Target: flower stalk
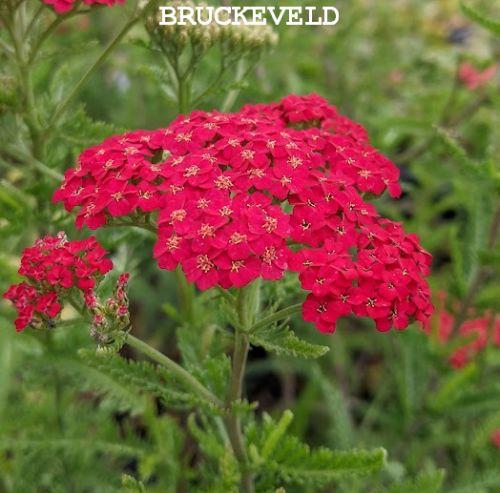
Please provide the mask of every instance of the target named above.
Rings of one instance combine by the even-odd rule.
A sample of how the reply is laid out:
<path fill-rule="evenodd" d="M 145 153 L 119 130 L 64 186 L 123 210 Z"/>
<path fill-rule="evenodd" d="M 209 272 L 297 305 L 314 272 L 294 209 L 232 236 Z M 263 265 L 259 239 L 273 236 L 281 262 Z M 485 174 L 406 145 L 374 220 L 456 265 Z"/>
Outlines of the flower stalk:
<path fill-rule="evenodd" d="M 134 16 L 125 24 L 114 38 L 110 42 L 97 58 L 82 76 L 65 98 L 56 109 L 52 117 L 52 124 L 50 128 L 53 128 L 58 122 L 66 110 L 68 106 L 82 87 L 101 64 L 116 47 L 135 24 L 139 21 L 140 17 L 138 16 Z"/>
<path fill-rule="evenodd" d="M 238 292 L 237 305 L 240 327 L 235 328 L 233 357 L 232 358 L 232 370 L 229 390 L 226 402 L 226 406 L 230 413 L 225 420 L 227 432 L 236 458 L 240 464 L 242 476 L 241 483 L 242 490 L 246 493 L 254 493 L 253 473 L 249 470 L 248 458 L 243 436 L 240 417 L 230 409 L 233 402 L 241 400 L 243 393 L 243 385 L 248 353 L 250 347 L 249 338 L 247 333 L 248 329 L 252 324 L 260 308 L 260 283 L 258 279 Z"/>
<path fill-rule="evenodd" d="M 217 407 L 222 408 L 223 403 L 204 386 L 193 376 L 181 366 L 145 342 L 129 333 L 127 336 L 126 343 L 131 347 L 135 349 L 167 369 L 188 386 L 193 391 Z"/>
<path fill-rule="evenodd" d="M 269 326 L 292 315 L 301 311 L 302 307 L 302 303 L 298 303 L 287 307 L 261 319 L 250 328 L 249 332 L 253 332 Z"/>

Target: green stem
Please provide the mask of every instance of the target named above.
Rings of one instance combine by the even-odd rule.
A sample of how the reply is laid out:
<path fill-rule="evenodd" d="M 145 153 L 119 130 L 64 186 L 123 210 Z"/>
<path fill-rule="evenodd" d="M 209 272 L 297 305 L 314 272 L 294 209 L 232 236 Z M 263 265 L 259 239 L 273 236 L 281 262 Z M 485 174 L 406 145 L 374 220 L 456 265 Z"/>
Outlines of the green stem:
<path fill-rule="evenodd" d="M 179 267 L 174 271 L 176 277 L 178 290 L 178 294 L 180 299 L 181 309 L 183 315 L 187 323 L 194 321 L 194 286 L 187 281 L 185 276 L 180 267 Z"/>
<path fill-rule="evenodd" d="M 30 162 L 34 168 L 35 168 L 43 174 L 54 179 L 60 182 L 64 179 L 64 175 L 49 167 L 30 154 L 29 149 L 24 149 L 11 145 L 7 145 L 4 149 L 7 154 L 13 159 L 26 162 Z"/>
<path fill-rule="evenodd" d="M 31 20 L 27 26 L 24 34 L 27 36 L 29 35 L 40 16 L 47 6 L 46 4 L 42 3 L 40 5 L 33 15 Z"/>
<path fill-rule="evenodd" d="M 242 492 L 251 493 L 255 492 L 253 474 L 249 469 L 248 458 L 241 426 L 240 416 L 231 410 L 233 402 L 241 400 L 243 391 L 243 384 L 248 353 L 250 346 L 247 330 L 252 325 L 260 307 L 260 282 L 256 281 L 238 292 L 237 307 L 240 327 L 235 329 L 233 358 L 232 359 L 232 371 L 228 395 L 226 401 L 226 407 L 230 413 L 225 420 L 226 428 L 234 454 L 240 465 L 242 477 L 241 482 Z"/>
<path fill-rule="evenodd" d="M 154 348 L 143 341 L 128 333 L 126 341 L 127 344 L 148 357 L 152 360 L 168 369 L 171 372 L 192 390 L 219 408 L 223 407 L 223 403 L 192 375 L 178 364 Z"/>
<path fill-rule="evenodd" d="M 139 17 L 138 16 L 133 18 L 126 23 L 115 37 L 87 70 L 62 102 L 57 107 L 51 120 L 51 129 L 55 126 L 69 105 L 80 89 L 87 81 L 95 71 L 114 49 L 120 42 L 123 38 L 138 21 Z"/>
<path fill-rule="evenodd" d="M 188 74 L 183 76 L 179 76 L 178 81 L 178 108 L 180 114 L 184 114 L 188 113 L 190 108 L 191 92 L 191 86 Z"/>
<path fill-rule="evenodd" d="M 229 395 L 226 403 L 229 407 L 232 402 L 241 398 L 243 387 L 244 371 L 246 366 L 248 350 L 249 350 L 249 340 L 247 335 L 239 331 L 238 330 L 235 334 L 231 377 Z"/>
<path fill-rule="evenodd" d="M 229 111 L 234 104 L 237 98 L 241 88 L 236 88 L 229 91 L 223 103 L 222 102 L 221 111 L 225 112 Z M 239 60 L 237 66 L 235 78 L 235 84 L 238 85 L 240 84 L 248 73 L 250 69 L 245 70 L 244 60 Z"/>
<path fill-rule="evenodd" d="M 33 87 L 32 76 L 32 66 L 29 61 L 27 53 L 27 45 L 24 37 L 24 33 L 26 22 L 26 13 L 23 9 L 18 12 L 17 18 L 8 19 L 4 19 L 5 26 L 11 37 L 14 49 L 14 56 L 19 75 L 20 86 L 25 108 L 24 120 L 29 132 L 32 144 L 32 153 L 35 158 L 39 159 L 43 157 L 43 139 L 41 133 L 41 128 L 38 117 L 37 108 Z"/>
<path fill-rule="evenodd" d="M 70 18 L 82 13 L 78 11 L 76 9 L 65 14 L 59 14 L 45 30 L 35 42 L 32 49 L 28 60 L 31 65 L 35 60 L 40 50 L 45 42 L 60 25 L 65 21 Z M 36 21 L 41 12 L 35 14 L 29 26 L 26 30 L 26 36 L 28 36 L 33 28 Z M 42 7 L 46 7 L 43 4 Z"/>
<path fill-rule="evenodd" d="M 254 493 L 253 474 L 248 469 L 248 459 L 243 436 L 240 417 L 234 413 L 230 413 L 225 420 L 228 436 L 235 456 L 240 464 L 242 472 L 241 488 L 246 493 Z M 240 400 L 242 396 L 243 384 L 248 352 L 250 346 L 248 336 L 240 331 L 236 331 L 235 336 L 231 378 L 229 395 L 227 399 L 226 406 L 229 410 L 232 402 Z"/>
<path fill-rule="evenodd" d="M 275 322 L 281 320 L 301 311 L 302 303 L 297 303 L 299 304 L 292 305 L 276 312 L 260 320 L 249 329 L 249 333 L 271 325 Z"/>
<path fill-rule="evenodd" d="M 5 53 L 9 56 L 13 56 L 14 54 L 14 49 L 7 43 L 4 40 L 0 39 L 0 49 L 3 49 Z"/>

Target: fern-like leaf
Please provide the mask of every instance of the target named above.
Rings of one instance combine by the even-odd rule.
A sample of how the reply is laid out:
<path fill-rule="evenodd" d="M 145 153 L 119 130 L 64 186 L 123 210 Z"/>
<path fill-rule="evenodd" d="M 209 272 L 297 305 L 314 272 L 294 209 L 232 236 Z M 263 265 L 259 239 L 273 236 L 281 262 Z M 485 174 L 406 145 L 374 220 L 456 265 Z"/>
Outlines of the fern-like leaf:
<path fill-rule="evenodd" d="M 138 402 L 137 398 L 146 393 L 157 397 L 168 407 L 180 409 L 187 409 L 201 405 L 206 406 L 211 405 L 198 396 L 182 388 L 166 370 L 143 361 L 127 360 L 115 354 L 99 354 L 92 351 L 81 350 L 80 355 L 87 365 L 96 371 L 99 378 L 91 381 L 103 384 L 103 392 L 121 397 L 125 391 L 132 400 L 130 405 L 133 410 Z"/>
<path fill-rule="evenodd" d="M 438 470 L 426 473 L 419 474 L 416 478 L 409 479 L 397 484 L 391 485 L 388 489 L 384 490 L 384 493 L 438 493 L 441 491 L 444 478 L 445 475 L 444 470 Z"/>
<path fill-rule="evenodd" d="M 500 21 L 495 19 L 491 19 L 484 14 L 478 11 L 478 10 L 463 2 L 461 2 L 461 8 L 463 13 L 471 20 L 476 23 L 480 25 L 494 34 L 500 35 Z"/>
<path fill-rule="evenodd" d="M 330 349 L 326 346 L 323 346 L 310 343 L 297 337 L 293 331 L 286 325 L 275 325 L 271 327 L 249 333 L 250 342 L 280 356 L 289 356 L 308 359 L 321 357 Z"/>
<path fill-rule="evenodd" d="M 286 412 L 278 424 L 269 416 L 265 414 L 262 424 L 251 423 L 247 431 L 250 455 L 256 467 L 264 476 L 272 476 L 275 484 L 280 482 L 302 484 L 319 487 L 339 479 L 360 476 L 376 472 L 384 467 L 386 459 L 386 451 L 382 448 L 367 450 L 336 451 L 321 447 L 312 449 L 296 437 L 285 433 L 291 421 L 291 412 Z"/>

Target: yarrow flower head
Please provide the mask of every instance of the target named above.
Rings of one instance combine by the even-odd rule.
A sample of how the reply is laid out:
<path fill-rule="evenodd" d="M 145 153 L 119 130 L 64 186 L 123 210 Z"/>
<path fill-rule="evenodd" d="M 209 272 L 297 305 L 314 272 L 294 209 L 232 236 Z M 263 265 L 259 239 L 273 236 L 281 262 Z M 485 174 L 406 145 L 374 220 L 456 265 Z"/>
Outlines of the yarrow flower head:
<path fill-rule="evenodd" d="M 493 315 L 489 312 L 485 313 L 481 316 L 472 315 L 454 330 L 455 322 L 455 317 L 445 308 L 446 297 L 446 293 L 440 293 L 436 311 L 427 329 L 427 333 L 437 339 L 438 343 L 445 346 L 450 344 L 454 348 L 448 358 L 450 364 L 454 369 L 459 369 L 464 367 L 475 359 L 478 355 L 489 347 L 500 347 L 500 315 Z"/>
<path fill-rule="evenodd" d="M 463 62 L 459 68 L 458 76 L 461 83 L 467 87 L 471 91 L 475 91 L 480 88 L 486 86 L 489 81 L 495 77 L 496 71 L 496 66 L 493 64 L 483 70 L 478 69 L 468 62 Z"/>
<path fill-rule="evenodd" d="M 52 7 L 57 14 L 62 14 L 71 11 L 74 7 L 78 0 L 41 0 L 46 4 Z M 116 4 L 123 4 L 125 0 L 83 0 L 84 5 L 93 5 L 112 6 Z"/>
<path fill-rule="evenodd" d="M 47 236 L 36 241 L 33 246 L 25 249 L 22 256 L 19 272 L 26 280 L 10 287 L 3 297 L 11 301 L 19 312 L 15 324 L 18 332 L 29 326 L 39 327 L 47 324 L 59 315 L 62 309 L 64 302 L 70 294 L 76 291 L 82 293 L 86 304 L 91 304 L 91 300 L 95 300 L 95 287 L 103 277 L 112 267 L 112 261 L 105 257 L 106 252 L 94 237 L 79 241 L 70 241 L 61 233 L 55 237 Z"/>
<path fill-rule="evenodd" d="M 280 279 L 288 270 L 297 272 L 303 289 L 309 292 L 303 311 L 304 317 L 323 331 L 333 331 L 338 318 L 351 314 L 374 319 L 379 330 L 402 329 L 415 319 L 426 324 L 432 310 L 426 277 L 429 273 L 431 257 L 420 245 L 416 235 L 406 234 L 400 224 L 381 217 L 365 196 L 381 195 L 386 189 L 393 198 L 401 194 L 398 168 L 371 145 L 362 126 L 341 115 L 322 97 L 290 95 L 278 103 L 249 105 L 234 113 L 195 111 L 174 121 L 169 127 L 152 131 L 139 131 L 112 137 L 81 154 L 75 167 L 67 170 L 63 184 L 54 195 L 54 201 L 62 201 L 68 211 L 78 207 L 77 225 L 96 229 L 123 216 L 139 217 L 149 224 L 157 224 L 158 236 L 153 253 L 160 268 L 170 270 L 180 265 L 189 281 L 203 290 L 217 285 L 223 288 L 242 287 L 259 277 L 271 280 Z"/>
<path fill-rule="evenodd" d="M 490 436 L 491 442 L 496 448 L 500 449 L 500 428 L 497 428 L 492 431 Z"/>

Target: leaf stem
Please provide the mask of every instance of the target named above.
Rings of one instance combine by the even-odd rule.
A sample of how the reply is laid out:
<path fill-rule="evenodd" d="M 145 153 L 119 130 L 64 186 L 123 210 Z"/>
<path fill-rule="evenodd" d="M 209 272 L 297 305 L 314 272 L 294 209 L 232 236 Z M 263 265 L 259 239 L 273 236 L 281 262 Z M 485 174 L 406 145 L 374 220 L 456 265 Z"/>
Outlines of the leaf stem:
<path fill-rule="evenodd" d="M 189 284 L 180 266 L 174 270 L 177 283 L 178 291 L 178 295 L 180 299 L 181 309 L 186 320 L 189 323 L 194 321 L 194 305 L 193 301 L 194 297 L 194 285 Z"/>
<path fill-rule="evenodd" d="M 242 396 L 243 384 L 248 352 L 250 346 L 247 334 L 240 331 L 236 331 L 235 336 L 231 378 L 229 394 L 226 403 L 226 407 L 230 409 L 232 402 L 240 400 Z M 246 493 L 254 493 L 253 475 L 248 469 L 248 459 L 241 427 L 241 420 L 237 414 L 230 413 L 225 420 L 226 427 L 229 438 L 234 454 L 242 469 L 242 477 L 241 484 L 242 490 Z"/>
<path fill-rule="evenodd" d="M 223 403 L 199 381 L 181 366 L 145 342 L 128 333 L 126 341 L 127 344 L 169 370 L 195 392 L 219 408 L 223 408 Z"/>
<path fill-rule="evenodd" d="M 242 474 L 241 487 L 245 493 L 251 493 L 255 492 L 253 475 L 248 466 L 248 458 L 241 427 L 240 417 L 235 412 L 231 412 L 232 403 L 241 400 L 243 391 L 243 385 L 248 353 L 250 346 L 247 330 L 251 325 L 260 307 L 260 282 L 256 281 L 238 292 L 237 305 L 240 328 L 235 328 L 234 345 L 231 377 L 228 395 L 226 401 L 226 407 L 230 413 L 225 420 L 226 428 L 234 454 L 240 465 Z"/>
<path fill-rule="evenodd" d="M 275 322 L 281 320 L 301 311 L 302 303 L 298 303 L 287 307 L 274 313 L 268 316 L 263 318 L 253 325 L 249 330 L 249 332 L 253 332 L 271 325 Z"/>
<path fill-rule="evenodd" d="M 86 71 L 61 103 L 57 107 L 52 118 L 51 129 L 55 126 L 68 106 L 81 88 L 95 71 L 113 50 L 130 30 L 139 20 L 139 16 L 135 16 L 126 23 L 118 33 L 111 41 L 99 56 Z"/>

